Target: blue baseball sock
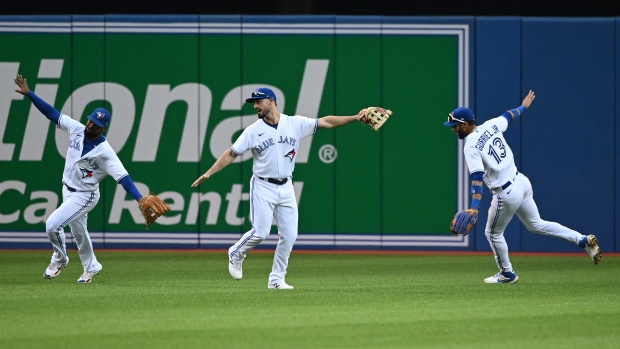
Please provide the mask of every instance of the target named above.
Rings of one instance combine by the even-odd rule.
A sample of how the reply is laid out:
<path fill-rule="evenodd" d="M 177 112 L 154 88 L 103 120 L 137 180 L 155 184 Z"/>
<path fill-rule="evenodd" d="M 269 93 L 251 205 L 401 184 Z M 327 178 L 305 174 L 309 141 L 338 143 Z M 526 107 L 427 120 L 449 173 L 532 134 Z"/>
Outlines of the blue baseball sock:
<path fill-rule="evenodd" d="M 578 246 L 582 248 L 586 248 L 585 247 L 587 243 L 587 236 L 584 235 L 580 241 L 579 240 Z"/>

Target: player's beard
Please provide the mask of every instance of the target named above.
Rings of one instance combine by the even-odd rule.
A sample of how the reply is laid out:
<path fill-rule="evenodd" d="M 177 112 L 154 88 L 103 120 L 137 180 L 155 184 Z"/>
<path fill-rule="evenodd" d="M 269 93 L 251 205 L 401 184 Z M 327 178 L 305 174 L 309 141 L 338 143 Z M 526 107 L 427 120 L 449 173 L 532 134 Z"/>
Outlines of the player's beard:
<path fill-rule="evenodd" d="M 461 140 L 466 138 L 468 134 L 467 134 L 463 125 L 461 125 L 455 130 L 459 139 L 461 139 Z"/>
<path fill-rule="evenodd" d="M 271 110 L 269 109 L 270 110 L 259 109 L 257 113 L 259 119 L 263 119 L 268 115 Z"/>
<path fill-rule="evenodd" d="M 89 139 L 94 140 L 98 139 L 101 135 L 103 131 L 102 130 L 100 131 L 95 132 L 86 127 L 84 131 L 84 136 Z"/>
<path fill-rule="evenodd" d="M 90 131 L 89 130 L 87 127 L 84 132 L 85 137 L 89 139 L 92 139 L 97 136 L 97 133 Z"/>

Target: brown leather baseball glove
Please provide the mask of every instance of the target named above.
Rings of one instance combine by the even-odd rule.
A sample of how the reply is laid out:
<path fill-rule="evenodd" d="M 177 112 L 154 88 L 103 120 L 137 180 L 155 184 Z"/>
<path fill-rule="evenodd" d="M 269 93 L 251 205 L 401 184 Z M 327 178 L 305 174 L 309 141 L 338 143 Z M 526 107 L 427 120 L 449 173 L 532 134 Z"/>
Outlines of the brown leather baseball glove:
<path fill-rule="evenodd" d="M 154 194 L 150 194 L 140 199 L 139 204 L 142 214 L 146 221 L 146 228 L 148 229 L 149 226 L 162 215 L 166 212 L 170 210 L 170 206 Z"/>
<path fill-rule="evenodd" d="M 369 124 L 377 132 L 382 125 L 387 121 L 392 114 L 392 111 L 379 107 L 369 107 L 361 110 L 358 114 L 359 120 L 365 124 Z"/>

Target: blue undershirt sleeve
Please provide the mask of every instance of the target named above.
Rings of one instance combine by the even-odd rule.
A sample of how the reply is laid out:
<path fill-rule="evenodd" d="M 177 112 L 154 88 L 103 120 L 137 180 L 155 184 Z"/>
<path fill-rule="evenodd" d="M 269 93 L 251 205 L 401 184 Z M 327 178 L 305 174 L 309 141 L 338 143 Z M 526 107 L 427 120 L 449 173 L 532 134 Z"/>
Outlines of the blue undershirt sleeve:
<path fill-rule="evenodd" d="M 508 121 L 509 124 L 512 120 L 512 116 L 508 111 L 504 113 L 501 116 L 505 117 Z"/>
<path fill-rule="evenodd" d="M 472 181 L 483 181 L 483 177 L 484 173 L 483 171 L 479 171 L 471 173 L 470 177 Z"/>
<path fill-rule="evenodd" d="M 61 113 L 52 106 L 36 95 L 34 92 L 30 91 L 27 95 L 38 110 L 51 121 L 57 124 Z"/>
<path fill-rule="evenodd" d="M 526 109 L 526 107 L 522 105 L 517 108 L 510 110 L 502 114 L 501 116 L 505 117 L 508 121 L 509 123 L 514 119 L 522 114 Z"/>
<path fill-rule="evenodd" d="M 129 175 L 128 175 L 124 177 L 117 183 L 121 184 L 125 191 L 131 195 L 136 201 L 138 201 L 143 197 L 136 187 L 134 183 L 131 179 Z"/>
<path fill-rule="evenodd" d="M 472 191 L 472 195 L 471 208 L 478 210 L 480 206 L 480 199 L 476 198 L 474 198 L 474 195 L 477 194 L 482 195 L 483 191 L 481 185 L 474 185 L 473 183 L 474 181 L 478 181 L 482 182 L 484 173 L 483 171 L 479 171 L 472 173 L 470 176 L 472 181 L 472 185 L 471 189 Z"/>

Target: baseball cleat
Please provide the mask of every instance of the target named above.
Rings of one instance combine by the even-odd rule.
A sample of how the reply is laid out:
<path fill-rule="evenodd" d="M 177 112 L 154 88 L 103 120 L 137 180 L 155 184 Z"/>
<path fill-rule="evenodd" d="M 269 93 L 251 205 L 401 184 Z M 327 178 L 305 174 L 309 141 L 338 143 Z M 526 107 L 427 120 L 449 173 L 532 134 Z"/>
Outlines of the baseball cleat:
<path fill-rule="evenodd" d="M 91 272 L 84 272 L 77 281 L 79 283 L 91 283 L 93 276 L 99 274 L 101 270 L 97 271 Z"/>
<path fill-rule="evenodd" d="M 49 264 L 43 275 L 44 278 L 50 279 L 55 277 L 60 274 L 61 270 L 62 269 L 67 266 L 69 262 L 69 258 L 67 256 L 66 262 L 62 263 L 55 263 L 53 262 Z"/>
<path fill-rule="evenodd" d="M 500 272 L 492 276 L 484 279 L 484 282 L 489 284 L 500 283 L 516 283 L 518 280 L 518 276 L 513 272 Z"/>
<path fill-rule="evenodd" d="M 270 282 L 268 286 L 268 289 L 283 289 L 285 290 L 290 289 L 294 289 L 294 287 L 290 285 L 288 285 L 283 279 L 282 281 L 274 282 Z"/>
<path fill-rule="evenodd" d="M 237 261 L 233 260 L 232 255 L 234 254 L 233 249 L 234 245 L 229 248 L 228 253 L 228 257 L 229 261 L 228 266 L 229 268 L 229 272 L 232 277 L 237 280 L 241 280 L 242 278 L 243 273 L 242 268 L 242 261 Z"/>
<path fill-rule="evenodd" d="M 598 245 L 598 242 L 597 238 L 593 235 L 588 235 L 585 247 L 584 247 L 586 251 L 589 254 L 595 265 L 597 265 L 601 262 L 602 254 L 601 250 Z"/>

